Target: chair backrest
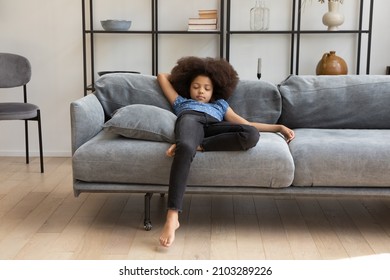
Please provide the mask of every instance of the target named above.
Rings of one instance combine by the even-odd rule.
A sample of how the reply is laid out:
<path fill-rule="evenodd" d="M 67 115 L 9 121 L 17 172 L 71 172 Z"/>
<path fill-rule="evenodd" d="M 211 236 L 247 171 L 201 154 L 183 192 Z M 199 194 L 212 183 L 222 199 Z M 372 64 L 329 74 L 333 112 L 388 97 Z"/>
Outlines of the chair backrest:
<path fill-rule="evenodd" d="M 0 88 L 9 88 L 23 86 L 29 82 L 31 78 L 31 66 L 29 61 L 24 57 L 16 54 L 6 53 L 0 53 Z"/>

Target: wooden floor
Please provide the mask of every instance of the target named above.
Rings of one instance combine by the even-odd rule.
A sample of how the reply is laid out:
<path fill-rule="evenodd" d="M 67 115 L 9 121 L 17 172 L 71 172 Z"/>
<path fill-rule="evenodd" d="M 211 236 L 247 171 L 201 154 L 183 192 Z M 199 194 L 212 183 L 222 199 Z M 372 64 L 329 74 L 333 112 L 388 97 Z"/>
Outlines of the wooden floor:
<path fill-rule="evenodd" d="M 70 158 L 45 158 L 45 174 L 39 173 L 39 160 L 35 159 L 27 166 L 22 158 L 0 157 L 0 259 L 37 259 L 41 260 L 54 259 L 141 259 L 145 260 L 162 259 L 197 259 L 206 260 L 215 259 L 322 260 L 326 260 L 390 254 L 390 199 L 285 198 L 253 196 L 229 196 L 188 195 L 185 200 L 185 208 L 181 217 L 181 227 L 178 231 L 175 244 L 171 249 L 165 249 L 158 246 L 158 239 L 164 217 L 166 199 L 155 195 L 152 199 L 152 215 L 153 229 L 147 232 L 143 228 L 143 194 L 81 194 L 78 198 L 74 197 L 72 189 L 72 175 Z"/>

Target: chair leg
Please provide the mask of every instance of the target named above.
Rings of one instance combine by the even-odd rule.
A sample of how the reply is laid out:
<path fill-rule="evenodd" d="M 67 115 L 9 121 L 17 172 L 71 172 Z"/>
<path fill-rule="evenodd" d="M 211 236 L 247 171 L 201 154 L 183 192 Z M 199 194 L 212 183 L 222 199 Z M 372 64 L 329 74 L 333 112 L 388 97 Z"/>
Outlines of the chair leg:
<path fill-rule="evenodd" d="M 26 164 L 29 164 L 29 145 L 28 128 L 28 122 L 29 121 L 25 120 L 25 144 L 26 160 Z"/>
<path fill-rule="evenodd" d="M 42 135 L 41 121 L 40 110 L 37 111 L 38 127 L 39 144 L 40 158 L 40 163 L 41 173 L 44 173 L 44 167 L 43 152 Z"/>
<path fill-rule="evenodd" d="M 41 173 L 44 173 L 44 169 L 43 150 L 42 132 L 41 121 L 40 110 L 38 110 L 37 113 L 37 117 L 30 120 L 36 120 L 38 123 L 38 131 L 39 143 L 40 163 L 40 167 Z M 25 136 L 26 164 L 29 164 L 29 139 L 28 124 L 28 120 L 25 120 Z"/>

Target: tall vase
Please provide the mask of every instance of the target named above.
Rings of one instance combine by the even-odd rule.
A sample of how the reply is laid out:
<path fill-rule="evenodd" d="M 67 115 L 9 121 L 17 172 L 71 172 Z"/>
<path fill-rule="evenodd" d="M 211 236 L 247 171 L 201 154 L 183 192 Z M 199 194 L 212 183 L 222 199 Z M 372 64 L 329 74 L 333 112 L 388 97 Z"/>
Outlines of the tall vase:
<path fill-rule="evenodd" d="M 262 14 L 262 10 L 260 6 L 259 0 L 256 0 L 255 5 L 254 7 L 250 9 L 250 28 L 253 32 L 254 31 L 262 30 L 262 19 L 263 15 Z"/>
<path fill-rule="evenodd" d="M 264 0 L 256 0 L 255 5 L 250 11 L 250 29 L 253 31 L 257 31 L 268 30 L 269 28 L 269 21 L 270 11 L 268 7 L 266 7 L 265 2 Z"/>
<path fill-rule="evenodd" d="M 328 26 L 328 31 L 333 31 L 338 30 L 338 26 L 340 26 L 344 21 L 344 15 L 339 11 L 340 3 L 338 0 L 328 0 L 328 12 L 323 15 L 322 21 L 324 25 Z"/>

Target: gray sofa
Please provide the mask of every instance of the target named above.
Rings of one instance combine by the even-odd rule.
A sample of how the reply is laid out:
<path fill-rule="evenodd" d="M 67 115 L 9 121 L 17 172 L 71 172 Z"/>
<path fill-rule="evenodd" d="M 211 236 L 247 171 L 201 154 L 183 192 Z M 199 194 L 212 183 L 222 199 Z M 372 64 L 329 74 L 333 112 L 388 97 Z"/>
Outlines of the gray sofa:
<path fill-rule="evenodd" d="M 256 147 L 243 152 L 198 152 L 193 162 L 186 193 L 284 195 L 362 195 L 366 197 L 390 196 L 390 76 L 363 75 L 329 76 L 292 76 L 277 85 L 264 81 L 241 80 L 228 104 L 239 114 L 250 121 L 284 124 L 295 130 L 296 138 L 288 145 L 280 134 L 260 132 L 260 140 Z M 165 156 L 165 152 L 173 140 L 173 130 L 175 118 L 154 76 L 131 74 L 109 74 L 101 77 L 96 83 L 95 92 L 71 103 L 72 159 L 75 195 L 85 192 L 136 192 L 145 193 L 145 229 L 151 229 L 149 208 L 152 193 L 167 193 L 170 166 L 172 159 Z"/>

